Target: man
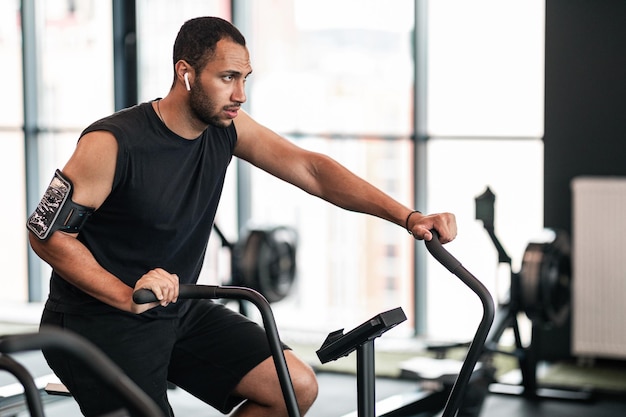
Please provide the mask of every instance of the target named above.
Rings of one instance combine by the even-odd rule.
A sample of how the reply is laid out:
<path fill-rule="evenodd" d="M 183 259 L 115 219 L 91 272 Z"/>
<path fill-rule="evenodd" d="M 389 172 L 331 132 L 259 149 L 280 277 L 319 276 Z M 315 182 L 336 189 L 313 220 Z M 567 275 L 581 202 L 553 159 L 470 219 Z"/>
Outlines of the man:
<path fill-rule="evenodd" d="M 83 132 L 74 153 L 62 171 L 58 171 L 38 208 L 29 219 L 30 243 L 38 255 L 53 267 L 51 288 L 41 324 L 62 326 L 90 339 L 115 362 L 168 413 L 172 413 L 167 400 L 167 380 L 172 382 L 227 414 L 237 405 L 236 416 L 284 416 L 286 411 L 263 329 L 233 311 L 211 301 L 177 301 L 179 283 L 194 283 L 198 277 L 222 188 L 225 172 L 233 155 L 342 208 L 374 215 L 404 227 L 417 239 L 431 239 L 431 229 L 437 229 L 444 244 L 455 238 L 456 224 L 453 214 L 423 215 L 399 203 L 326 156 L 304 150 L 259 124 L 239 108 L 245 101 L 244 83 L 252 70 L 243 35 L 229 23 L 216 17 L 192 19 L 183 25 L 173 46 L 174 82 L 166 97 L 118 112 L 91 125 Z M 61 355 L 45 352 L 49 365 L 72 392 L 86 416 L 97 416 L 121 407 L 115 398 L 88 374 Z M 286 348 L 285 354 L 301 412 L 306 413 L 318 393 L 312 369 Z M 151 289 L 160 301 L 139 306 L 131 300 L 134 289 Z"/>

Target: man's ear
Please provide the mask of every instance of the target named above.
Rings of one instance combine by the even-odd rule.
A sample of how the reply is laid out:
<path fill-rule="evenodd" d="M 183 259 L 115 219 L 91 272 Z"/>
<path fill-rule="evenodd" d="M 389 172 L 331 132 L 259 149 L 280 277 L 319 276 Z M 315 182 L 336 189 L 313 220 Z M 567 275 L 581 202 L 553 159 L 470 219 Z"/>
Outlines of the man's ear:
<path fill-rule="evenodd" d="M 191 85 L 193 84 L 194 74 L 194 70 L 185 60 L 181 60 L 176 63 L 175 68 L 177 78 L 180 82 L 184 84 L 187 91 L 191 91 Z"/>

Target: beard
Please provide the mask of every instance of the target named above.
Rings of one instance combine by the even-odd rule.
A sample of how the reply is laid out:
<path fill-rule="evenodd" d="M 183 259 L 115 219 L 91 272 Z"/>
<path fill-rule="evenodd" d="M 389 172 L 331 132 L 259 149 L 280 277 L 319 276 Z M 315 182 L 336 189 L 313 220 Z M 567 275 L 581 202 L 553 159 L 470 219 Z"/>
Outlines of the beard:
<path fill-rule="evenodd" d="M 208 97 L 201 89 L 192 87 L 190 91 L 190 109 L 195 117 L 205 124 L 223 128 L 227 127 L 231 124 L 233 120 L 221 118 L 220 113 L 215 102 Z"/>

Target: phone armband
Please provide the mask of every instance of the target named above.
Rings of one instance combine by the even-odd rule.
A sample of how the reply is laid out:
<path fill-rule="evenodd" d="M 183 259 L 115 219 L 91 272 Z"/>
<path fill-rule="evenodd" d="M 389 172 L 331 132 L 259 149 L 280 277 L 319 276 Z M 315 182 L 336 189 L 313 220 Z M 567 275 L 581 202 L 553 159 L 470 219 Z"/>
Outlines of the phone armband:
<path fill-rule="evenodd" d="M 45 192 L 43 197 L 34 211 L 28 219 L 27 224 L 27 228 L 36 235 L 38 239 L 45 240 L 49 238 L 55 230 L 60 230 L 71 233 L 78 233 L 87 220 L 96 209 L 78 204 L 72 201 L 73 185 L 71 181 L 67 178 L 57 169 L 50 184 Z"/>

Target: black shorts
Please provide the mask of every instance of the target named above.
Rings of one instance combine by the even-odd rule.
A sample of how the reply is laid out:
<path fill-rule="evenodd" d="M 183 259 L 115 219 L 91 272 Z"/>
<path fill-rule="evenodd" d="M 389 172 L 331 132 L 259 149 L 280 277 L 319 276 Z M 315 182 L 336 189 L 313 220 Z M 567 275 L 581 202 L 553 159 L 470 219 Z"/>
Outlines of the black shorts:
<path fill-rule="evenodd" d="M 246 374 L 264 360 L 271 356 L 266 334 L 262 327 L 245 317 L 220 304 L 205 300 L 188 300 L 193 304 L 183 317 L 174 319 L 149 319 L 121 311 L 111 314 L 76 315 L 45 310 L 40 324 L 59 326 L 73 331 L 91 341 L 105 353 L 144 391 L 163 409 L 166 415 L 174 416 L 167 400 L 168 381 L 185 390 L 224 413 L 228 413 L 243 400 L 230 394 Z M 85 416 L 98 416 L 124 407 L 120 400 L 86 369 L 65 354 L 43 351 L 49 365 L 74 396 Z"/>

